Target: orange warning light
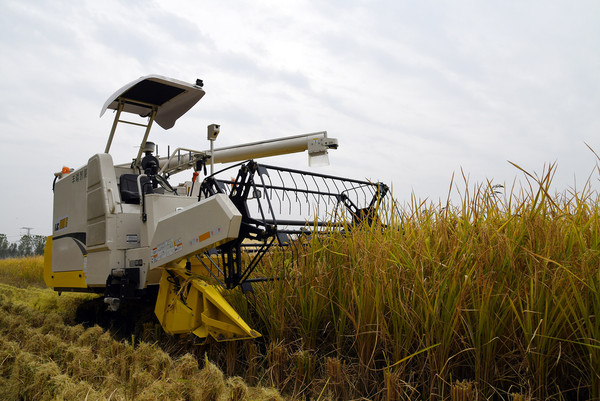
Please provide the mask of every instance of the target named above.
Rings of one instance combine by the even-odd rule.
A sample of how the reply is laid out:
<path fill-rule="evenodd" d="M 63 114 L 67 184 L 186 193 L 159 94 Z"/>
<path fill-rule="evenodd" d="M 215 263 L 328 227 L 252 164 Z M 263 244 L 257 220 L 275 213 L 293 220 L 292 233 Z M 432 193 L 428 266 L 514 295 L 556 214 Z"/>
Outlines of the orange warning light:
<path fill-rule="evenodd" d="M 62 170 L 62 174 L 69 174 L 71 171 L 71 169 L 65 166 L 63 166 Z"/>

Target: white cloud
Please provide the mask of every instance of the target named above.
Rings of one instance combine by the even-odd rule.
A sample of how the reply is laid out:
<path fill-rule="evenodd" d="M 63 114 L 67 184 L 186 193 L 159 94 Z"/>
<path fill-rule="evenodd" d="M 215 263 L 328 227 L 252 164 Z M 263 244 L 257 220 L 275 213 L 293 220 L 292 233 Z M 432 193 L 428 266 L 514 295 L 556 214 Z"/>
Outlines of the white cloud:
<path fill-rule="evenodd" d="M 581 183 L 596 161 L 583 142 L 599 149 L 600 63 L 599 6 L 592 1 L 569 4 L 556 1 L 484 3 L 470 1 L 448 2 L 362 1 L 326 2 L 292 1 L 283 6 L 277 1 L 240 2 L 230 1 L 79 2 L 42 1 L 26 3 L 6 0 L 0 6 L 0 50 L 4 56 L 0 69 L 0 134 L 3 145 L 0 155 L 0 170 L 10 173 L 5 183 L 15 195 L 4 197 L 0 215 L 0 231 L 15 236 L 21 226 L 35 227 L 34 233 L 50 233 L 52 173 L 66 164 L 75 167 L 85 163 L 93 153 L 103 151 L 112 117 L 97 118 L 102 104 L 116 89 L 139 76 L 156 73 L 188 81 L 204 78 L 207 96 L 168 133 L 157 130 L 153 135 L 163 145 L 205 148 L 203 141 L 206 124 L 222 123 L 221 146 L 324 129 L 340 140 L 340 149 L 331 153 L 332 166 L 326 171 L 337 174 L 394 182 L 397 197 L 407 199 L 412 188 L 418 197 L 445 198 L 452 173 L 464 169 L 474 182 L 488 179 L 511 182 L 518 172 L 505 161 L 509 159 L 537 172 L 548 162 L 558 161 L 557 188 L 567 188 L 575 175 Z M 131 157 L 136 131 L 126 131 L 122 139 L 132 137 L 113 156 L 120 161 Z M 305 163 L 305 155 L 277 159 L 279 164 Z"/>

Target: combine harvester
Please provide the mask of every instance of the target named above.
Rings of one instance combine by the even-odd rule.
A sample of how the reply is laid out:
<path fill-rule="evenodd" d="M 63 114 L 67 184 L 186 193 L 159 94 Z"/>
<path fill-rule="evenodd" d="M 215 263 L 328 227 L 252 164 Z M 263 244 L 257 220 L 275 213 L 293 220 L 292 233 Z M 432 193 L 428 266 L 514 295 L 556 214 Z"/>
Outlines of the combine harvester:
<path fill-rule="evenodd" d="M 154 122 L 166 130 L 172 128 L 177 120 L 197 103 L 205 94 L 200 79 L 194 85 L 152 74 L 131 82 L 113 94 L 103 106 L 101 116 L 109 109 L 115 110 L 115 118 L 104 152 L 93 155 L 84 166 L 77 169 L 64 168 L 54 176 L 53 235 L 48 238 L 45 250 L 44 277 L 47 285 L 57 291 L 73 291 L 103 294 L 109 309 L 115 311 L 127 300 L 144 299 L 155 301 L 155 314 L 166 332 L 172 334 L 192 333 L 201 338 L 212 336 L 218 341 L 255 338 L 261 335 L 247 325 L 221 294 L 238 286 L 245 292 L 252 290 L 252 283 L 273 280 L 268 277 L 255 277 L 257 268 L 264 256 L 278 250 L 294 249 L 300 237 L 343 227 L 345 223 L 377 218 L 377 209 L 388 190 L 387 185 L 256 163 L 255 158 L 308 151 L 310 164 L 326 164 L 328 149 L 337 149 L 337 141 L 321 132 L 215 149 L 213 144 L 219 133 L 219 125 L 208 126 L 209 150 L 200 151 L 180 147 L 162 157 L 155 153 L 155 144 L 147 140 Z M 131 162 L 115 165 L 109 152 L 119 123 L 142 126 L 145 130 L 139 149 Z M 194 170 L 189 180 L 175 186 L 168 181 L 172 175 L 190 169 Z M 122 119 L 126 112 L 144 117 L 143 123 Z M 215 173 L 214 164 L 229 163 L 228 167 Z M 289 263 L 293 258 L 282 258 L 282 263 Z M 205 177 L 201 183 L 197 178 L 201 172 Z"/>

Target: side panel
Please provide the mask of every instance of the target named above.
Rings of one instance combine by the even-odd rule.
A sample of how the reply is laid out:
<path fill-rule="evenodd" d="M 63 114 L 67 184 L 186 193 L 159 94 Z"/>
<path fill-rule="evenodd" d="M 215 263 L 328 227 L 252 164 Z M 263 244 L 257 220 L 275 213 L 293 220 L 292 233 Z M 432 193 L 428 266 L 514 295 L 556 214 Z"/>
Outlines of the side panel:
<path fill-rule="evenodd" d="M 83 269 L 86 252 L 86 218 L 87 210 L 85 201 L 87 185 L 87 165 L 56 181 L 54 189 L 52 244 L 52 272 L 78 271 Z"/>
<path fill-rule="evenodd" d="M 150 270 L 174 261 L 177 262 L 189 256 L 223 243 L 238 238 L 242 218 L 241 214 L 226 195 L 219 194 L 177 211 L 168 214 L 159 219 L 150 245 L 151 253 Z"/>
<path fill-rule="evenodd" d="M 125 250 L 125 261 L 126 259 L 125 268 L 139 268 L 140 278 L 139 276 L 140 284 L 139 288 L 143 288 L 147 285 L 154 284 L 158 284 L 160 279 L 160 272 L 156 272 L 153 276 L 148 276 L 148 269 L 150 258 L 150 251 L 148 247 L 142 247 L 138 248 Z"/>
<path fill-rule="evenodd" d="M 89 159 L 88 164 L 88 176 L 86 192 L 86 202 L 87 206 L 86 221 L 87 225 L 86 232 L 88 251 L 92 252 L 101 249 L 112 248 L 114 239 L 110 234 L 114 233 L 115 215 L 120 209 L 117 181 L 111 155 L 105 154 L 98 154 Z"/>
<path fill-rule="evenodd" d="M 47 237 L 44 254 L 44 281 L 48 287 L 57 288 L 87 288 L 85 274 L 83 270 L 83 265 L 80 270 L 52 272 L 53 248 L 53 240 L 52 236 Z"/>
<path fill-rule="evenodd" d="M 178 209 L 187 208 L 198 203 L 197 198 L 195 198 L 184 196 L 150 194 L 145 196 L 145 208 L 147 215 L 147 221 L 143 223 L 141 243 L 142 246 L 149 246 L 159 221 L 165 217 L 177 211 Z"/>
<path fill-rule="evenodd" d="M 91 287 L 102 287 L 106 285 L 106 281 L 112 269 L 124 267 L 124 250 L 118 249 L 117 230 L 117 216 L 121 211 L 121 207 L 115 170 L 111 155 L 102 153 L 92 156 L 88 162 L 88 178 L 85 198 L 87 207 L 86 220 L 87 260 L 87 269 L 85 270 L 87 278 L 87 285 Z"/>

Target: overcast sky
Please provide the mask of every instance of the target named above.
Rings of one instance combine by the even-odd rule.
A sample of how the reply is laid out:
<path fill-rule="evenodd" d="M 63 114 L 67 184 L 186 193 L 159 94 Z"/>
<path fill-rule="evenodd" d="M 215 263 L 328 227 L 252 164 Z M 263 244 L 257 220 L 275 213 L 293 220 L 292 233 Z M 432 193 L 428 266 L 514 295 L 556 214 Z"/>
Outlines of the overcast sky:
<path fill-rule="evenodd" d="M 214 122 L 222 125 L 217 147 L 323 130 L 339 140 L 340 148 L 330 153 L 331 165 L 321 171 L 345 176 L 383 181 L 393 185 L 396 198 L 403 203 L 412 196 L 435 201 L 446 197 L 453 173 L 468 175 L 472 184 L 489 180 L 500 185 L 523 176 L 508 160 L 532 172 L 541 172 L 547 163 L 558 163 L 554 186 L 560 191 L 584 183 L 597 163 L 586 142 L 600 154 L 600 3 L 596 1 L 318 1 L 76 1 L 0 1 L 0 139 L 0 169 L 3 175 L 0 228 L 14 242 L 31 226 L 33 234 L 51 234 L 53 173 L 64 166 L 81 167 L 92 155 L 103 151 L 112 121 L 112 112 L 98 118 L 102 105 L 115 90 L 142 75 L 159 74 L 194 83 L 197 77 L 205 81 L 206 96 L 168 132 L 156 126 L 150 138 L 162 146 L 207 149 L 206 126 Z M 141 133 L 126 132 L 113 155 L 117 164 L 133 158 Z M 277 164 L 307 168 L 307 155 L 277 157 Z"/>

